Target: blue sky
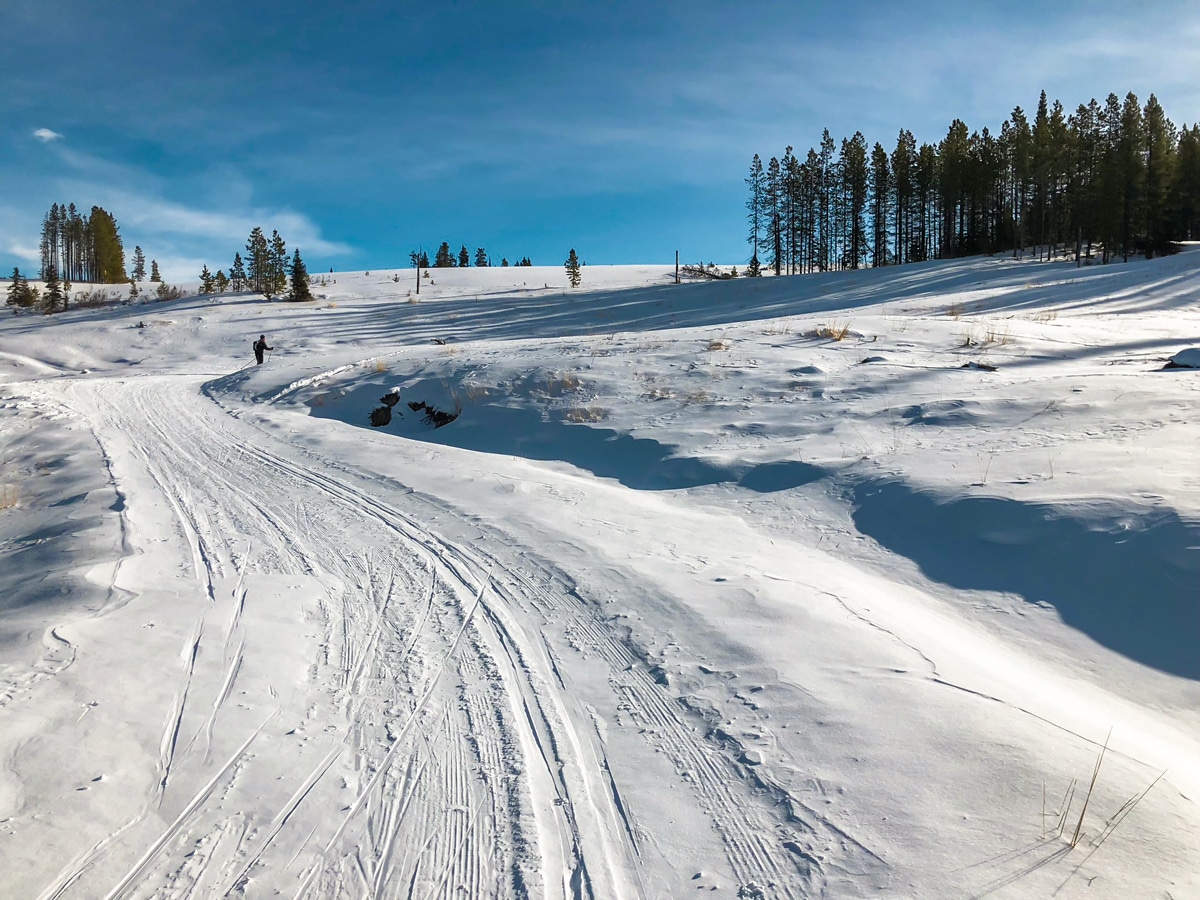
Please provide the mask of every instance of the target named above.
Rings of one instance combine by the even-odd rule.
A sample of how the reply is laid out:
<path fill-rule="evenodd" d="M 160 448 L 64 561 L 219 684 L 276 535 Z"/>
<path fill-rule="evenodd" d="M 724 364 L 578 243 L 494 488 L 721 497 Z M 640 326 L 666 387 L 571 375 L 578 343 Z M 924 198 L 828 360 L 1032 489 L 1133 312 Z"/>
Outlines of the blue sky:
<path fill-rule="evenodd" d="M 418 246 L 485 247 L 494 258 L 530 256 L 536 264 L 559 264 L 573 246 L 589 264 L 670 262 L 677 248 L 685 260 L 744 261 L 744 179 L 752 154 L 781 155 L 788 143 L 804 154 L 827 126 L 837 140 L 858 130 L 891 150 L 900 128 L 911 128 L 919 141 L 939 141 L 952 118 L 995 129 L 1016 104 L 1033 113 L 1040 89 L 1068 106 L 1132 90 L 1144 101 L 1153 91 L 1176 124 L 1200 121 L 1200 3 L 1174 0 L 1135 5 L 1104 2 L 908 3 L 702 2 L 342 3 L 204 0 L 0 0 L 0 271 L 34 270 L 41 217 L 54 201 L 103 206 L 117 217 L 128 250 L 139 243 L 171 279 L 192 280 L 202 264 L 225 269 L 253 226 L 277 229 L 314 270 L 398 268 Z"/>

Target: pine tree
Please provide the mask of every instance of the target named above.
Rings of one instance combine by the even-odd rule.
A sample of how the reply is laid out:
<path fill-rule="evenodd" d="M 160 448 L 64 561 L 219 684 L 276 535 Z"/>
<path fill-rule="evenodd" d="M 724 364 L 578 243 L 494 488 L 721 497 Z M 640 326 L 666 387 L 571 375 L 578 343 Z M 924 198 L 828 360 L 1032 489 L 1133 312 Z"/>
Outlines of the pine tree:
<path fill-rule="evenodd" d="M 118 226 L 114 217 L 101 207 L 93 206 L 88 220 L 87 231 L 90 238 L 90 247 L 91 277 L 87 280 L 107 284 L 123 283 L 127 279 L 123 248 Z"/>
<path fill-rule="evenodd" d="M 750 259 L 751 273 L 755 276 L 759 275 L 758 251 L 764 227 L 766 192 L 765 176 L 760 156 L 756 153 L 751 162 L 750 175 L 745 181 L 749 189 L 750 195 L 746 202 L 749 233 L 747 239 L 753 251 Z"/>
<path fill-rule="evenodd" d="M 1174 182 L 1176 131 L 1155 96 L 1151 94 L 1143 111 L 1143 123 L 1145 139 L 1145 245 L 1148 256 L 1167 252 L 1171 245 L 1171 192 Z"/>
<path fill-rule="evenodd" d="M 1175 219 L 1175 234 L 1181 240 L 1194 240 L 1200 237 L 1200 124 L 1181 130 L 1177 150 L 1176 180 L 1171 193 L 1176 198 Z"/>
<path fill-rule="evenodd" d="M 6 300 L 6 305 L 13 306 L 21 306 L 21 285 L 23 280 L 18 267 L 14 268 L 7 291 Z"/>
<path fill-rule="evenodd" d="M 476 267 L 488 267 L 490 264 L 489 258 L 484 248 L 480 247 L 476 250 L 474 263 Z"/>
<path fill-rule="evenodd" d="M 64 274 L 76 282 L 84 279 L 83 258 L 84 232 L 84 223 L 72 202 L 65 211 L 60 207 L 59 234 L 63 243 L 61 267 Z"/>
<path fill-rule="evenodd" d="M 864 263 L 868 249 L 867 245 L 865 217 L 867 209 L 869 181 L 866 142 L 861 132 L 856 132 L 853 137 L 842 141 L 839 169 L 842 177 L 842 192 L 844 200 L 844 220 L 846 224 L 846 245 L 843 250 L 845 268 L 858 269 Z"/>
<path fill-rule="evenodd" d="M 141 292 L 139 289 L 138 284 L 135 280 L 131 279 L 129 283 L 130 285 L 130 292 L 129 297 L 130 301 L 136 300 L 139 296 Z"/>
<path fill-rule="evenodd" d="M 288 286 L 289 266 L 289 259 L 284 242 L 276 230 L 273 230 L 270 246 L 268 284 L 264 292 L 270 297 L 282 294 Z"/>
<path fill-rule="evenodd" d="M 265 293 L 270 285 L 270 250 L 265 236 L 261 228 L 256 226 L 249 235 L 246 246 L 247 254 L 246 260 L 247 278 L 248 287 L 251 291 Z"/>
<path fill-rule="evenodd" d="M 1093 98 L 1088 105 L 1080 104 L 1069 123 L 1071 159 L 1070 172 L 1066 198 L 1069 205 L 1069 231 L 1074 236 L 1076 265 L 1083 264 L 1085 241 L 1087 246 L 1086 256 L 1090 260 L 1092 242 L 1098 234 L 1098 197 L 1102 135 L 1100 128 L 1100 107 Z"/>
<path fill-rule="evenodd" d="M 1121 190 L 1120 251 L 1125 262 L 1134 251 L 1137 237 L 1144 232 L 1146 208 L 1145 198 L 1146 174 L 1144 163 L 1145 137 L 1144 123 L 1140 104 L 1135 94 L 1129 92 L 1122 104 L 1117 151 L 1117 161 Z"/>
<path fill-rule="evenodd" d="M 940 224 L 937 207 L 937 201 L 940 189 L 940 167 L 937 147 L 924 142 L 917 151 L 915 174 L 915 198 L 916 220 L 912 257 L 913 261 L 925 261 L 939 256 L 942 251 L 943 238 L 940 233 Z"/>
<path fill-rule="evenodd" d="M 572 288 L 578 287 L 581 283 L 582 278 L 580 264 L 575 249 L 572 248 L 565 263 L 565 268 Z"/>
<path fill-rule="evenodd" d="M 201 282 L 200 289 L 200 293 L 206 295 L 214 293 L 215 285 L 214 279 L 206 264 L 204 264 L 199 277 Z"/>
<path fill-rule="evenodd" d="M 1034 237 L 1039 257 L 1042 245 L 1047 243 L 1048 233 L 1051 156 L 1053 150 L 1047 96 L 1043 89 L 1040 96 L 1032 133 L 1033 211 L 1035 232 Z"/>
<path fill-rule="evenodd" d="M 65 305 L 65 299 L 59 282 L 56 268 L 51 264 L 44 274 L 45 287 L 44 300 L 47 313 L 52 313 L 56 312 L 60 304 Z"/>
<path fill-rule="evenodd" d="M 776 275 L 781 274 L 783 250 L 783 228 L 782 211 L 783 195 L 782 172 L 779 160 L 772 156 L 767 167 L 765 205 L 765 230 L 763 234 L 763 248 L 767 253 L 767 263 L 773 267 Z"/>
<path fill-rule="evenodd" d="M 506 257 L 502 257 L 501 266 L 502 267 L 509 267 L 509 262 Z"/>
<path fill-rule="evenodd" d="M 27 308 L 35 305 L 39 299 L 39 292 L 30 286 L 17 267 L 14 268 L 7 294 L 6 304 L 14 307 Z"/>
<path fill-rule="evenodd" d="M 152 259 L 151 262 L 151 271 L 149 279 L 152 282 L 162 283 L 162 278 L 159 271 L 157 261 Z"/>
<path fill-rule="evenodd" d="M 247 278 L 244 264 L 239 252 L 235 252 L 235 256 L 233 264 L 231 265 L 229 278 L 231 290 L 236 293 L 245 290 L 247 282 Z"/>
<path fill-rule="evenodd" d="M 1033 135 L 1026 116 L 1020 106 L 1014 108 L 1010 118 L 1011 126 L 1008 145 L 1011 214 L 1015 239 L 1014 257 L 1023 256 L 1029 234 L 1029 213 L 1033 182 Z"/>
<path fill-rule="evenodd" d="M 469 252 L 465 245 L 462 245 L 458 255 L 458 267 L 470 267 L 471 263 L 471 260 Z"/>
<path fill-rule="evenodd" d="M 801 271 L 803 266 L 802 255 L 805 209 L 805 183 L 803 167 L 790 144 L 786 149 L 781 165 L 781 174 L 784 250 L 788 274 L 795 274 Z"/>
<path fill-rule="evenodd" d="M 951 123 L 946 136 L 937 149 L 937 157 L 940 162 L 940 204 L 942 239 L 937 255 L 943 258 L 952 258 L 958 255 L 965 232 L 966 202 L 965 197 L 968 169 L 969 147 L 969 129 L 962 120 L 956 119 Z"/>
<path fill-rule="evenodd" d="M 145 262 L 145 257 L 141 246 L 135 246 L 133 258 L 133 263 L 132 280 L 139 282 L 143 281 L 146 277 Z"/>
<path fill-rule="evenodd" d="M 445 268 L 454 267 L 455 261 L 450 249 L 448 242 L 442 242 L 435 255 L 434 267 L 441 268 Z"/>
<path fill-rule="evenodd" d="M 54 203 L 44 219 L 40 244 L 41 256 L 41 270 L 43 279 L 52 267 L 56 269 L 59 267 L 59 249 L 60 245 L 59 224 L 59 205 Z"/>
<path fill-rule="evenodd" d="M 1051 244 L 1047 257 L 1048 260 L 1059 245 L 1065 243 L 1067 238 L 1066 225 L 1068 219 L 1065 213 L 1065 194 L 1070 175 L 1071 151 L 1069 136 L 1063 104 L 1056 99 L 1052 106 L 1050 118 L 1050 136 L 1052 151 L 1050 156 L 1049 233 Z"/>
<path fill-rule="evenodd" d="M 308 272 L 297 248 L 294 252 L 290 266 L 291 272 L 290 277 L 291 287 L 288 299 L 294 301 L 307 301 L 313 299 L 310 289 Z"/>
<path fill-rule="evenodd" d="M 819 270 L 819 258 L 821 250 L 819 237 L 820 205 L 823 175 L 823 169 L 820 157 L 814 148 L 810 148 L 801 167 L 801 211 L 803 233 L 800 240 L 801 248 L 801 270 L 810 273 Z"/>
<path fill-rule="evenodd" d="M 872 149 L 870 186 L 872 231 L 871 256 L 871 267 L 879 267 L 887 265 L 889 239 L 888 224 L 890 217 L 890 201 L 892 190 L 891 174 L 888 153 L 878 141 Z"/>
<path fill-rule="evenodd" d="M 834 159 L 836 145 L 827 127 L 823 132 L 817 159 L 817 168 L 815 172 L 817 236 L 818 246 L 816 255 L 818 271 L 824 272 L 833 269 L 837 255 L 837 196 L 838 180 Z"/>

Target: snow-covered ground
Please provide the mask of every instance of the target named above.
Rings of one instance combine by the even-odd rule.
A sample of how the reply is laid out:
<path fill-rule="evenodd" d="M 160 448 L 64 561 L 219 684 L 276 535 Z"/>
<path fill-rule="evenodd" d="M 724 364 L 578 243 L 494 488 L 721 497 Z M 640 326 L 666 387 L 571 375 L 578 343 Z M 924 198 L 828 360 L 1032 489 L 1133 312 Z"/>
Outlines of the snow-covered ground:
<path fill-rule="evenodd" d="M 436 270 L 414 296 L 413 271 L 325 275 L 316 302 L 296 305 L 240 295 L 0 321 L 0 896 L 15 898 L 249 897 L 992 897 L 1185 898 L 1200 894 L 1200 369 L 1163 369 L 1170 356 L 1200 344 L 1200 252 L 1103 268 L 979 258 L 853 273 L 677 285 L 669 266 L 586 268 L 576 291 L 559 268 Z M 398 393 L 391 424 L 373 429 L 370 413 Z M 275 350 L 255 367 L 249 343 L 263 333 Z M 425 409 L 460 415 L 435 430 Z"/>

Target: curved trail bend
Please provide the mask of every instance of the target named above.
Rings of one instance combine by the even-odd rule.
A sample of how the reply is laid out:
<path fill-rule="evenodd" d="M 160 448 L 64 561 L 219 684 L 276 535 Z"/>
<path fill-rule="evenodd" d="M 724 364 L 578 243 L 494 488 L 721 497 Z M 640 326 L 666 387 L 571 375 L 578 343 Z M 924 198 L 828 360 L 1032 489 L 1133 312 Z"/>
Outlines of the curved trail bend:
<path fill-rule="evenodd" d="M 547 628 L 567 631 L 589 667 L 603 666 L 613 701 L 644 734 L 645 752 L 662 753 L 688 776 L 671 788 L 671 800 L 708 824 L 724 858 L 712 864 L 753 896 L 796 897 L 821 893 L 824 874 L 815 854 L 779 851 L 780 799 L 741 772 L 736 760 L 653 675 L 619 631 L 579 596 L 569 578 L 503 538 L 455 544 L 423 523 L 459 514 L 442 503 L 319 458 L 202 395 L 197 377 L 165 376 L 61 383 L 40 388 L 88 420 L 112 461 L 140 563 L 123 567 L 124 589 L 140 594 L 142 573 L 174 569 L 183 588 L 171 611 L 178 639 L 159 672 L 162 732 L 144 737 L 157 761 L 136 816 L 80 853 L 45 891 L 43 897 L 247 896 L 343 897 L 657 897 L 676 889 L 658 840 L 622 795 L 622 764 L 610 758 L 595 708 L 571 690 L 571 665 L 543 634 Z M 791 823 L 790 834 L 827 842 L 817 820 Z"/>

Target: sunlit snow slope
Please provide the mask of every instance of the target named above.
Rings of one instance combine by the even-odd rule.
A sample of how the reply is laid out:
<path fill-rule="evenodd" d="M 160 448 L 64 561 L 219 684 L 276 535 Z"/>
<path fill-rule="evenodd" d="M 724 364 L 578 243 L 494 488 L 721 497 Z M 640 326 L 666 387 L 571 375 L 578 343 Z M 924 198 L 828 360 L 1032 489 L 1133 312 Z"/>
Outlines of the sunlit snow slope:
<path fill-rule="evenodd" d="M 15 898 L 397 897 L 432 898 L 1173 897 L 1200 895 L 1200 370 L 1163 365 L 1200 341 L 1200 251 L 1160 260 L 1089 268 L 992 258 L 837 274 L 677 284 L 669 267 L 585 267 L 577 290 L 558 268 L 433 270 L 416 294 L 415 271 L 320 275 L 311 304 L 236 295 L 0 320 L 0 896 Z M 263 333 L 274 350 L 256 367 L 249 343 Z"/>

